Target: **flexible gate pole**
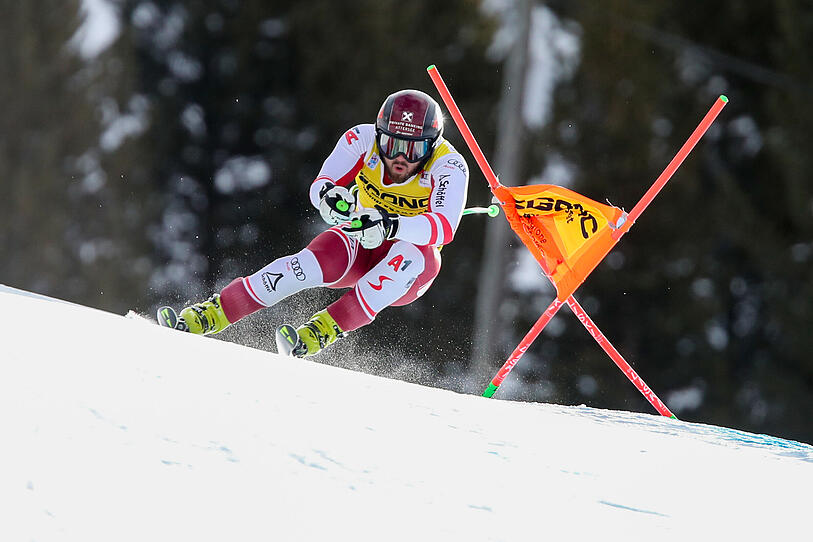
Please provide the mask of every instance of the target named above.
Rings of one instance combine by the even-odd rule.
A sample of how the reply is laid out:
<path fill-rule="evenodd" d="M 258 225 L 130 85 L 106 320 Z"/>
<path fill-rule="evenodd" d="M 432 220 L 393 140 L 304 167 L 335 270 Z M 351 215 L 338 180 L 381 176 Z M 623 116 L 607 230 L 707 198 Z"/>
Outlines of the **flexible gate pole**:
<path fill-rule="evenodd" d="M 721 95 L 667 167 L 629 214 L 626 221 L 613 235 L 615 242 L 604 255 L 604 257 L 630 228 L 668 181 L 715 119 L 729 99 Z M 594 324 L 572 295 L 566 299 L 567 304 L 598 343 L 628 378 L 660 414 L 671 418 L 675 417 L 651 389 L 643 381 Z M 500 184 L 439 73 L 435 65 L 426 68 L 430 76 L 488 182 L 493 193 Z M 493 395 L 516 364 L 535 339 L 558 311 L 563 303 L 556 298 L 542 314 L 492 380 L 483 395 L 489 398 Z"/>

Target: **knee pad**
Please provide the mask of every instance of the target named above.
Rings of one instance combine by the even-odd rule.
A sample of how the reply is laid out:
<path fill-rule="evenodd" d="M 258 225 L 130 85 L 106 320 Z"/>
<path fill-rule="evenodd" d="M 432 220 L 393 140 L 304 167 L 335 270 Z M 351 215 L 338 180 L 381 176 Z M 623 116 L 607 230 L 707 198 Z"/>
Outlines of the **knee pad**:
<path fill-rule="evenodd" d="M 423 255 L 417 247 L 411 243 L 400 241 L 392 246 L 387 255 L 359 280 L 356 286 L 356 290 L 360 303 L 373 319 L 379 311 L 395 302 L 405 294 L 425 268 L 425 260 Z"/>

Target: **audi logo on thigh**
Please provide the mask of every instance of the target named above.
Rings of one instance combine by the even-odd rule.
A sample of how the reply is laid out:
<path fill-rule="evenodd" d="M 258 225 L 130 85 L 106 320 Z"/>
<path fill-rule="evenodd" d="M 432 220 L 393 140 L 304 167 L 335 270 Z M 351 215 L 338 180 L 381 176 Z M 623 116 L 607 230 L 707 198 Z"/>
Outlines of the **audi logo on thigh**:
<path fill-rule="evenodd" d="M 306 275 L 302 269 L 299 260 L 295 256 L 290 263 L 290 267 L 294 274 L 297 280 L 302 281 L 306 280 Z"/>

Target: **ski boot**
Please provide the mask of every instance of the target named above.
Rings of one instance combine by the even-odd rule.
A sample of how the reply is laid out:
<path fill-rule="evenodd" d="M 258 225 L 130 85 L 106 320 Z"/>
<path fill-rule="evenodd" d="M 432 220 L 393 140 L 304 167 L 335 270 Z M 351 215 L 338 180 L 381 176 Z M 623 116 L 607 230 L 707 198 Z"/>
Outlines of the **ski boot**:
<path fill-rule="evenodd" d="M 207 335 L 221 332 L 230 324 L 221 306 L 219 294 L 215 294 L 206 301 L 192 305 L 183 309 L 179 315 L 170 307 L 162 307 L 158 309 L 157 317 L 160 325 L 200 335 Z"/>
<path fill-rule="evenodd" d="M 281 354 L 301 358 L 314 355 L 343 336 L 345 334 L 327 311 L 323 310 L 314 315 L 308 322 L 296 329 L 291 324 L 284 324 L 277 328 L 276 335 L 277 351 Z"/>

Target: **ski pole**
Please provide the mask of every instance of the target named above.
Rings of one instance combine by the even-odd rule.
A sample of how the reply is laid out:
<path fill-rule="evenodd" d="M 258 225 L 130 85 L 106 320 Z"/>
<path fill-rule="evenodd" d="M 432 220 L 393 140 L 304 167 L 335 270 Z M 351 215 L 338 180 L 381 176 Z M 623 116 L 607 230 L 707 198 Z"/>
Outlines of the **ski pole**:
<path fill-rule="evenodd" d="M 499 205 L 493 204 L 487 207 L 471 207 L 463 210 L 462 215 L 482 214 L 486 214 L 490 217 L 495 217 L 499 215 L 500 210 Z M 358 218 L 354 218 L 350 223 L 353 228 L 361 228 L 362 224 Z M 342 200 L 338 203 L 344 203 Z M 339 209 L 345 211 L 347 208 L 343 209 Z"/>
<path fill-rule="evenodd" d="M 495 217 L 500 214 L 500 209 L 498 205 L 493 204 L 488 207 L 473 207 L 464 209 L 462 215 L 478 214 L 486 214 L 490 217 Z"/>

